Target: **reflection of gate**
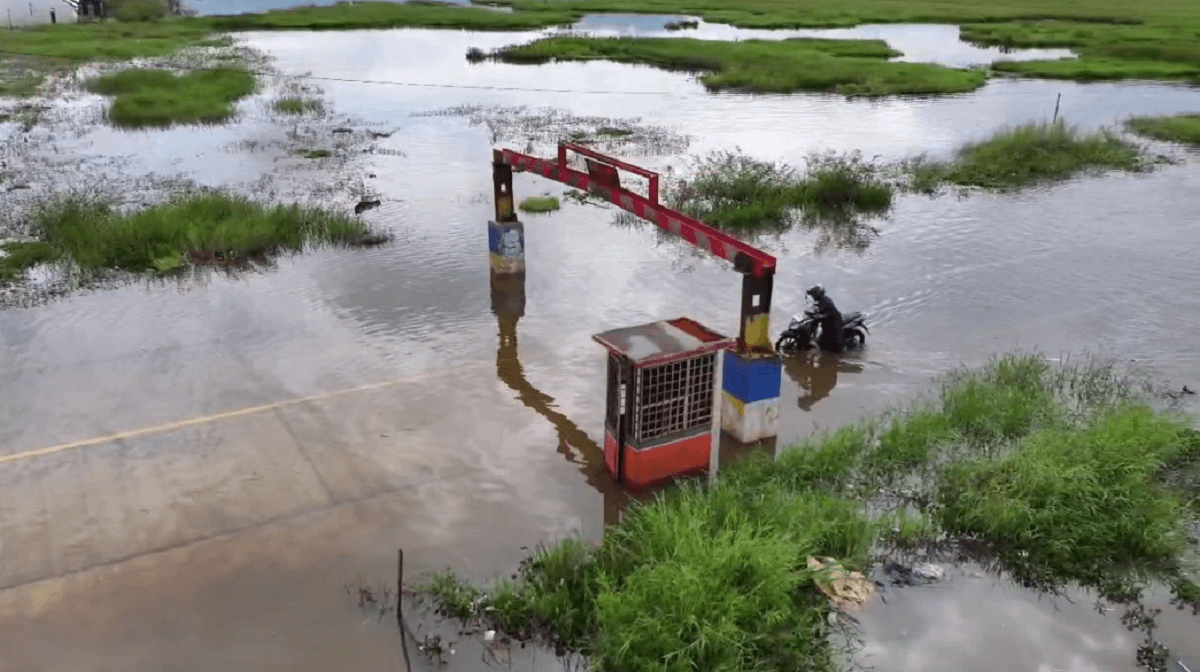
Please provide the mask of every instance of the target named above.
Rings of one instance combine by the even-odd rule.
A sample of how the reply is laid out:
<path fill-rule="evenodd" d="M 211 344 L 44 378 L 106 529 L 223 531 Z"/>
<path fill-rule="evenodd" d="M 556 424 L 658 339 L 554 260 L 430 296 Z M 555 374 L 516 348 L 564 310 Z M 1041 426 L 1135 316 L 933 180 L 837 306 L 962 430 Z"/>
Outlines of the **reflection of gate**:
<path fill-rule="evenodd" d="M 734 340 L 726 338 L 687 318 L 677 319 L 609 331 L 592 337 L 608 350 L 608 384 L 605 429 L 605 461 L 608 468 L 621 482 L 637 487 L 644 487 L 677 475 L 708 469 L 719 446 L 719 427 L 714 423 L 721 372 L 719 353 L 734 346 Z"/>

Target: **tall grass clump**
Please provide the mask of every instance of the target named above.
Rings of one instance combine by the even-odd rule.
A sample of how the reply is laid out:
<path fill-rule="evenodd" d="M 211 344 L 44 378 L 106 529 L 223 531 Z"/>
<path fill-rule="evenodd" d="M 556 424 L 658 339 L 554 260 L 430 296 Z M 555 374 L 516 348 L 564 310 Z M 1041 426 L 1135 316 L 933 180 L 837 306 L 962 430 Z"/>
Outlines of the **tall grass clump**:
<path fill-rule="evenodd" d="M 1183 114 L 1174 116 L 1156 117 L 1144 116 L 1131 118 L 1127 123 L 1130 130 L 1143 135 L 1160 140 L 1195 145 L 1200 145 L 1200 114 Z"/>
<path fill-rule="evenodd" d="M 629 513 L 619 527 L 611 528 L 598 549 L 574 539 L 536 553 L 523 567 L 518 580 L 475 590 L 440 574 L 423 588 L 444 614 L 483 620 L 514 636 L 539 636 L 590 657 L 597 670 L 836 670 L 835 650 L 824 637 L 832 609 L 815 586 L 806 558 L 816 555 L 840 558 L 846 566 L 861 567 L 867 558 L 873 527 L 854 505 L 820 492 L 792 492 L 774 485 L 752 492 L 719 484 L 715 489 L 685 485 Z"/>
<path fill-rule="evenodd" d="M 173 124 L 200 123 L 219 123 L 235 115 L 234 103 L 255 91 L 255 81 L 252 73 L 239 69 L 226 69 L 195 71 L 179 75 L 160 69 L 126 70 L 91 80 L 85 84 L 90 91 L 114 97 L 108 113 L 110 122 L 115 126 L 128 128 L 167 127 Z"/>
<path fill-rule="evenodd" d="M 876 168 L 856 155 L 830 155 L 810 157 L 807 172 L 802 173 L 784 164 L 764 161 L 736 152 L 715 152 L 700 159 L 689 177 L 678 180 L 669 190 L 667 200 L 674 208 L 716 227 L 745 230 L 787 228 L 796 221 L 796 212 L 802 209 L 819 213 L 844 212 L 874 214 L 885 212 L 891 207 L 893 187 L 881 178 Z"/>
<path fill-rule="evenodd" d="M 826 625 L 833 608 L 817 591 L 805 558 L 830 556 L 849 568 L 866 568 L 873 554 L 901 554 L 917 547 L 948 563 L 972 558 L 1032 589 L 1056 595 L 1075 586 L 1126 609 L 1123 622 L 1147 635 L 1137 655 L 1152 669 L 1160 669 L 1166 652 L 1153 638 L 1155 615 L 1141 604 L 1144 593 L 1154 584 L 1171 587 L 1176 605 L 1200 614 L 1200 575 L 1192 557 L 1200 542 L 1191 526 L 1200 514 L 1200 434 L 1172 415 L 1154 410 L 1139 380 L 1100 362 L 1056 366 L 1035 355 L 1009 355 L 947 377 L 938 394 L 907 411 L 856 423 L 787 450 L 776 459 L 755 455 L 723 471 L 715 484 L 688 482 L 666 490 L 646 504 L 634 505 L 620 524 L 609 528 L 598 549 L 574 539 L 537 551 L 515 580 L 478 588 L 441 574 L 424 589 L 448 616 L 483 622 L 520 638 L 536 636 L 585 654 L 598 670 L 830 670 L 843 663 Z"/>
<path fill-rule="evenodd" d="M 264 206 L 241 196 L 203 192 L 180 195 L 168 203 L 123 215 L 104 202 L 70 199 L 48 205 L 35 214 L 34 226 L 42 241 L 53 249 L 55 254 L 84 270 L 113 269 L 134 272 L 167 272 L 188 264 L 223 265 L 289 251 L 299 251 L 310 243 L 356 243 L 369 234 L 364 222 L 350 216 L 297 205 Z"/>
<path fill-rule="evenodd" d="M 1084 133 L 1060 119 L 1052 123 L 1031 123 L 1000 131 L 988 139 L 962 147 L 953 162 L 938 164 L 921 164 L 914 170 L 914 183 L 920 188 L 930 188 L 943 183 L 1000 190 L 1008 190 L 1041 183 L 1064 180 L 1082 172 L 1098 170 L 1115 170 L 1136 171 L 1145 169 L 1149 164 L 1138 147 L 1122 139 L 1109 130 Z"/>

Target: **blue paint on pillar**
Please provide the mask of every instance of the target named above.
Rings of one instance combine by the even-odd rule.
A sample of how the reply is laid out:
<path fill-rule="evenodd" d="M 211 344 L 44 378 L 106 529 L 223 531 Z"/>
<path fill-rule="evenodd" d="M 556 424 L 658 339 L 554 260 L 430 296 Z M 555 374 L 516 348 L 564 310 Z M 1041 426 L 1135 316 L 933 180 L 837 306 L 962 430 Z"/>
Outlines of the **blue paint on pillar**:
<path fill-rule="evenodd" d="M 774 399 L 780 396 L 782 373 L 782 360 L 777 356 L 746 358 L 736 352 L 727 352 L 724 357 L 723 378 L 723 389 L 744 403 L 750 403 L 767 399 Z"/>

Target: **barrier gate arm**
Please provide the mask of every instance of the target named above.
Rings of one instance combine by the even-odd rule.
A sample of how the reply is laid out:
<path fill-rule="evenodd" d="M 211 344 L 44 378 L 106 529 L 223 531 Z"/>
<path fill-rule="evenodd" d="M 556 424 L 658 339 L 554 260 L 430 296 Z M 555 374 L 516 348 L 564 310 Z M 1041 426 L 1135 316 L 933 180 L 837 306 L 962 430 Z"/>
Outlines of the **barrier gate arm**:
<path fill-rule="evenodd" d="M 768 328 L 768 319 L 776 261 L 774 257 L 730 235 L 659 203 L 659 175 L 652 171 L 623 162 L 575 143 L 559 143 L 557 161 L 546 160 L 506 149 L 494 150 L 493 160 L 498 222 L 515 219 L 511 181 L 512 169 L 536 174 L 600 196 L 625 210 L 654 223 L 664 230 L 679 236 L 696 246 L 732 263 L 735 269 L 744 275 L 739 340 L 739 348 L 745 351 L 772 352 Z M 611 183 L 589 174 L 567 167 L 567 151 L 572 151 L 615 169 L 621 169 L 649 178 L 649 198 L 618 186 L 614 177 Z"/>

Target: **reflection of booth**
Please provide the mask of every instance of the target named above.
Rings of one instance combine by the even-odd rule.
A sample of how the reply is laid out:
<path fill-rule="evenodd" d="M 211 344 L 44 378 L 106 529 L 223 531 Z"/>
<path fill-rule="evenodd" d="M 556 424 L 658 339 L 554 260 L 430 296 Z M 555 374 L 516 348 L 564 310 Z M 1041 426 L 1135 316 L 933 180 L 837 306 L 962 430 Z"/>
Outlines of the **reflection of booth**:
<path fill-rule="evenodd" d="M 678 475 L 706 470 L 719 443 L 718 398 L 715 393 L 721 388 L 721 352 L 734 346 L 737 340 L 723 337 L 687 317 L 613 330 L 592 337 L 609 351 L 607 404 L 604 449 L 606 466 L 624 485 L 644 487 Z"/>

